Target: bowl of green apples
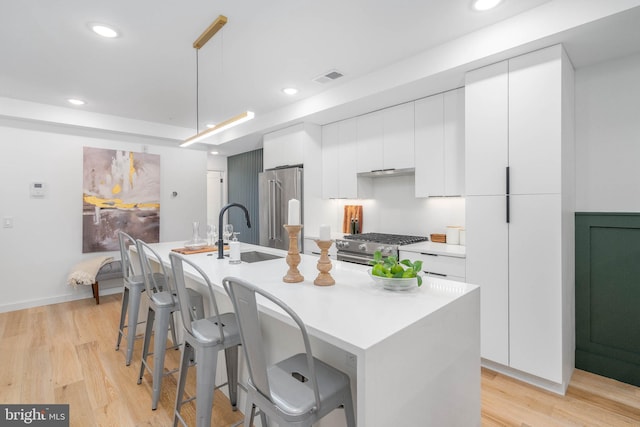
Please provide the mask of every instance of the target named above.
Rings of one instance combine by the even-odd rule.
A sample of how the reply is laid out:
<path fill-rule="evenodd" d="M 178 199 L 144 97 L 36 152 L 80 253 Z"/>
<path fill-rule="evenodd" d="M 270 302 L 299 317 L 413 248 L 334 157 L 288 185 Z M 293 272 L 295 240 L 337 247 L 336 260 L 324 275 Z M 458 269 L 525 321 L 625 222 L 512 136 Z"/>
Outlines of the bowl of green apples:
<path fill-rule="evenodd" d="M 370 276 L 374 282 L 382 285 L 384 289 L 395 291 L 404 291 L 416 288 L 422 285 L 422 278 L 420 274 L 422 267 L 422 260 L 412 261 L 405 259 L 400 261 L 394 256 L 383 257 L 380 251 L 374 252 L 374 260 L 369 263 L 373 266 L 369 271 Z"/>

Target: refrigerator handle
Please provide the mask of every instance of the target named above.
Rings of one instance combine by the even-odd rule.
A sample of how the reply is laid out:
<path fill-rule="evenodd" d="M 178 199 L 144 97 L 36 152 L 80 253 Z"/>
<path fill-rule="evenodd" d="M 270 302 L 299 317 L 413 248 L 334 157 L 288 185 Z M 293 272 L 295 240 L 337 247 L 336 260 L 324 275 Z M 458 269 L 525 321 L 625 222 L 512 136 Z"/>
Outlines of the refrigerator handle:
<path fill-rule="evenodd" d="M 274 216 L 273 231 L 274 239 L 276 239 L 281 242 L 283 237 L 282 238 L 283 229 L 282 224 L 285 224 L 283 216 L 282 191 L 282 185 L 280 181 L 276 178 L 274 181 L 274 196 L 275 200 L 274 207 Z"/>
<path fill-rule="evenodd" d="M 275 205 L 274 201 L 275 195 L 274 186 L 275 188 L 275 180 L 268 180 L 268 205 L 267 209 L 268 221 L 268 239 L 270 240 L 275 239 L 274 231 L 275 217 L 274 219 L 275 213 Z"/>

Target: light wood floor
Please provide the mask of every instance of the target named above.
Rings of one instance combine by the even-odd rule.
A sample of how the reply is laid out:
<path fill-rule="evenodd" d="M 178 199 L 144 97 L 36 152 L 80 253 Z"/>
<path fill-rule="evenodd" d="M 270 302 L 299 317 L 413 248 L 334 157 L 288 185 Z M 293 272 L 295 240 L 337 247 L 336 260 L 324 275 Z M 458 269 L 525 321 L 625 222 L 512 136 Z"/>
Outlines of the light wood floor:
<path fill-rule="evenodd" d="M 128 367 L 124 364 L 124 341 L 119 352 L 115 350 L 121 295 L 102 296 L 100 305 L 96 306 L 93 299 L 88 299 L 0 314 L 0 403 L 70 403 L 70 426 L 171 426 L 176 384 L 175 377 L 165 377 L 161 399 L 157 410 L 151 411 L 150 377 L 147 373 L 142 384 L 137 386 L 141 340 L 137 340 L 132 364 Z M 482 369 L 482 426 L 640 426 L 640 388 L 580 371 L 575 372 L 566 396 L 560 396 L 540 390 L 494 372 Z M 212 426 L 230 426 L 243 418 L 241 413 L 231 411 L 228 401 L 222 393 L 216 392 Z M 182 408 L 189 425 L 194 425 L 195 406 L 193 401 Z M 179 351 L 168 351 L 166 367 L 176 367 L 179 361 Z M 194 393 L 194 377 L 191 371 L 187 387 L 187 393 Z"/>

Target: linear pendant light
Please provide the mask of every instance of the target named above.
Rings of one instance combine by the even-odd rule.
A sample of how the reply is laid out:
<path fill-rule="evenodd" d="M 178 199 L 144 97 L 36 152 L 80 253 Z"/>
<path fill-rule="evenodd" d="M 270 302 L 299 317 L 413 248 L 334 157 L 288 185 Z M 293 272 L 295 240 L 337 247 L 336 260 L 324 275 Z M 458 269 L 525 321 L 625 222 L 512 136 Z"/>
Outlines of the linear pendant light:
<path fill-rule="evenodd" d="M 242 113 L 223 122 L 217 124 L 213 127 L 203 131 L 189 138 L 182 143 L 179 147 L 186 147 L 192 144 L 237 125 L 250 120 L 254 118 L 254 113 L 250 111 L 247 111 Z"/>
<path fill-rule="evenodd" d="M 255 117 L 254 113 L 250 111 L 247 111 L 217 124 L 213 127 L 200 132 L 181 143 L 179 147 L 186 147 L 197 142 L 199 142 L 213 135 L 252 119 Z M 204 46 L 227 22 L 227 18 L 220 14 L 214 21 L 196 40 L 193 44 L 193 47 L 198 50 Z M 197 104 L 195 109 L 198 109 Z"/>

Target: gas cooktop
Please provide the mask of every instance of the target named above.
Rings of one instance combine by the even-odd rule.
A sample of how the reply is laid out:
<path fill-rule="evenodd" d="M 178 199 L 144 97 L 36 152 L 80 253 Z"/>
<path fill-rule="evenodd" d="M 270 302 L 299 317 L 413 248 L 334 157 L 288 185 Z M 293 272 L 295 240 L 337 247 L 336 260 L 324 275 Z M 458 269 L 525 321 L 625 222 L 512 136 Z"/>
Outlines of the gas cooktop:
<path fill-rule="evenodd" d="M 427 237 L 421 236 L 402 235 L 381 233 L 363 233 L 361 234 L 344 235 L 344 239 L 351 240 L 384 244 L 393 245 L 405 245 L 429 240 Z"/>

